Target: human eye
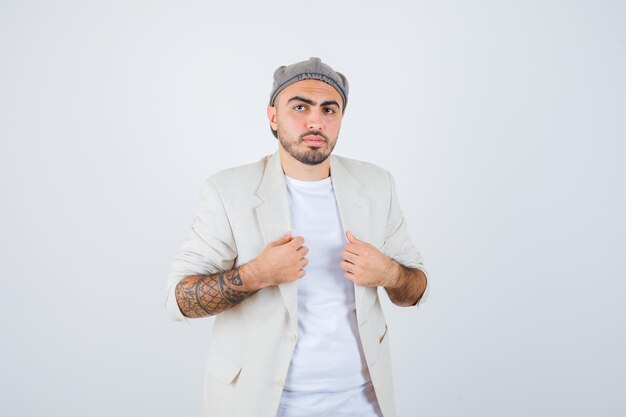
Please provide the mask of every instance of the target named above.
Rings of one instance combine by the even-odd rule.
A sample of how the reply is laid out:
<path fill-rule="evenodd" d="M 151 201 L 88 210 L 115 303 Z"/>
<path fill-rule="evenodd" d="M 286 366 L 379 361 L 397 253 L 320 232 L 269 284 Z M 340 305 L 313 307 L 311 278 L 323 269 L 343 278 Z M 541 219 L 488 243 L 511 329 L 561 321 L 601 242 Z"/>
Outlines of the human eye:
<path fill-rule="evenodd" d="M 327 107 L 323 109 L 323 112 L 327 114 L 331 114 L 335 113 L 335 110 L 333 108 Z"/>
<path fill-rule="evenodd" d="M 304 105 L 300 104 L 297 105 L 292 108 L 297 111 L 302 111 L 306 109 L 306 107 Z"/>

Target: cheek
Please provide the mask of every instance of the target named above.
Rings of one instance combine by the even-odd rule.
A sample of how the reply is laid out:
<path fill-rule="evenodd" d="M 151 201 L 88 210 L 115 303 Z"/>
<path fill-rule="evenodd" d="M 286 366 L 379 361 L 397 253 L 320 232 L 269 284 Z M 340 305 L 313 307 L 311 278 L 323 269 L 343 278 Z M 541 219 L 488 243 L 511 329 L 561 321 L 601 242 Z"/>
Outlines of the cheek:
<path fill-rule="evenodd" d="M 305 122 L 305 119 L 296 114 L 297 115 L 291 115 L 285 116 L 281 119 L 281 123 L 288 127 L 295 127 L 299 126 Z"/>
<path fill-rule="evenodd" d="M 341 120 L 332 120 L 327 126 L 328 130 L 336 133 L 339 132 L 341 125 Z"/>
<path fill-rule="evenodd" d="M 302 124 L 299 120 L 292 118 L 288 119 L 285 124 L 285 129 L 291 132 L 296 133 L 297 133 L 302 130 Z"/>

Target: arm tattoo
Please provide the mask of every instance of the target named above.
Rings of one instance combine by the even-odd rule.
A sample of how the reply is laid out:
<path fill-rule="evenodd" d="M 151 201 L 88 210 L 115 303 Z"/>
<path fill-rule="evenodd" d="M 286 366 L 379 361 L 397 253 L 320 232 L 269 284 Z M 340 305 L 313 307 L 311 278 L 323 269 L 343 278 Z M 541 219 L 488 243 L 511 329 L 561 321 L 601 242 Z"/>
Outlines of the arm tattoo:
<path fill-rule="evenodd" d="M 175 292 L 177 301 L 182 313 L 187 317 L 192 318 L 202 317 L 218 314 L 225 310 L 238 304 L 256 292 L 257 291 L 242 291 L 239 287 L 243 286 L 244 282 L 239 273 L 239 267 L 235 269 L 217 274 L 188 276 L 183 279 L 177 284 Z"/>

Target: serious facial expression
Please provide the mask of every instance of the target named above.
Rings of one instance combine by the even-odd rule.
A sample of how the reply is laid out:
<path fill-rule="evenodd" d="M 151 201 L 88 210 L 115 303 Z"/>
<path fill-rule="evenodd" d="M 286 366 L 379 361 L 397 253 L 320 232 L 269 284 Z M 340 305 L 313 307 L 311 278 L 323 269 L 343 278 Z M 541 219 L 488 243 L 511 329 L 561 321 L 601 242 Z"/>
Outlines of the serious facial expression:
<path fill-rule="evenodd" d="M 319 164 L 328 158 L 335 146 L 341 125 L 343 104 L 340 94 L 329 84 L 316 80 L 304 80 L 292 84 L 285 88 L 277 97 L 274 108 L 268 108 L 268 115 L 272 128 L 277 130 L 278 138 L 282 147 L 293 157 L 304 164 L 313 165 Z"/>

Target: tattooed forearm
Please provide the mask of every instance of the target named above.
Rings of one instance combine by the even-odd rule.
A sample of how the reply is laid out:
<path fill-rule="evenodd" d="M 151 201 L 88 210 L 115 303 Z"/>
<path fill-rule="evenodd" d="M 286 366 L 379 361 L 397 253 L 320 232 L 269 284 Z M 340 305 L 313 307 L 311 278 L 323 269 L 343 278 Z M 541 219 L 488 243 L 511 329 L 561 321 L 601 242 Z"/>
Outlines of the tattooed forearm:
<path fill-rule="evenodd" d="M 425 274 L 420 270 L 416 268 L 409 268 L 394 262 L 396 264 L 397 278 L 393 287 L 385 287 L 391 301 L 398 306 L 415 306 L 425 291 L 427 284 L 427 280 Z"/>
<path fill-rule="evenodd" d="M 254 291 L 243 291 L 244 281 L 239 272 L 239 267 L 226 272 L 208 275 L 197 275 L 185 277 L 177 284 L 175 292 L 177 301 L 182 313 L 187 317 L 192 318 L 203 317 L 211 315 L 215 315 L 241 302 L 256 292 Z"/>

